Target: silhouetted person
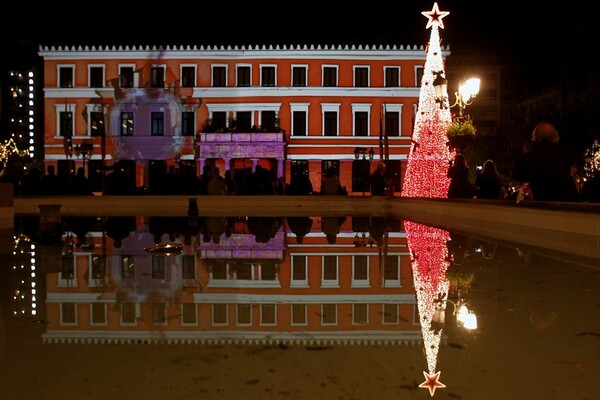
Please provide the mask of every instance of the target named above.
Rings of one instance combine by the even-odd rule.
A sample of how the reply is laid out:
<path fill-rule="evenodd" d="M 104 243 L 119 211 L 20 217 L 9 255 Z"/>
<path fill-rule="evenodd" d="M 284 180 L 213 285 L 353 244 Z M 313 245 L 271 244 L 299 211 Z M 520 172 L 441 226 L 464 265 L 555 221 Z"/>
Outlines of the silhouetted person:
<path fill-rule="evenodd" d="M 469 178 L 469 168 L 467 164 L 466 159 L 463 154 L 458 153 L 455 157 L 448 171 L 447 175 L 450 179 L 450 182 L 448 192 L 448 198 L 473 198 L 476 194 L 476 188 Z"/>
<path fill-rule="evenodd" d="M 384 174 L 385 170 L 385 163 L 379 163 L 375 171 L 371 174 L 370 179 L 371 194 L 374 196 L 384 196 L 386 187 L 386 179 Z"/>
<path fill-rule="evenodd" d="M 304 174 L 296 174 L 292 176 L 290 182 L 286 189 L 286 195 L 308 195 L 313 194 L 313 186 L 308 175 Z"/>
<path fill-rule="evenodd" d="M 575 160 L 570 150 L 559 144 L 559 134 L 554 125 L 546 120 L 536 125 L 532 134 L 532 143 L 529 150 L 516 162 L 513 174 L 514 179 L 521 183 L 528 183 L 532 192 L 533 200 L 548 201 L 576 201 L 580 200 L 575 184 L 571 175 L 571 166 Z"/>
<path fill-rule="evenodd" d="M 494 161 L 489 159 L 484 162 L 482 169 L 478 174 L 476 178 L 475 184 L 478 188 L 478 193 L 477 197 L 481 199 L 500 199 L 502 195 L 502 184 L 500 176 L 496 168 Z"/>
<path fill-rule="evenodd" d="M 88 179 L 85 175 L 85 170 L 82 166 L 77 169 L 76 175 L 72 178 L 71 185 L 69 192 L 75 195 L 92 195 L 92 189 L 91 184 Z"/>
<path fill-rule="evenodd" d="M 41 186 L 41 190 L 42 194 L 53 195 L 62 194 L 63 190 L 62 189 L 62 183 L 60 179 L 56 174 L 54 165 L 49 165 L 47 168 L 47 173 L 42 177 L 40 182 Z"/>

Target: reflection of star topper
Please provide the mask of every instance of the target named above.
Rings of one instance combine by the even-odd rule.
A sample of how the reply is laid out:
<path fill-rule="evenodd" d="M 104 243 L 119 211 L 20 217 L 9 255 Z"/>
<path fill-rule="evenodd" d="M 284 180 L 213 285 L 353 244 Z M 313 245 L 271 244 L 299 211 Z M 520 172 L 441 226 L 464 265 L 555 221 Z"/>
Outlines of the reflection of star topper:
<path fill-rule="evenodd" d="M 439 380 L 442 371 L 440 371 L 432 375 L 428 374 L 427 372 L 423 371 L 426 380 L 419 385 L 419 388 L 425 388 L 429 390 L 431 398 L 433 397 L 436 389 L 439 388 L 444 388 L 447 386 L 442 383 Z"/>
<path fill-rule="evenodd" d="M 442 19 L 450 13 L 446 11 L 440 11 L 437 2 L 435 2 L 431 11 L 423 11 L 421 14 L 428 18 L 428 22 L 426 28 L 426 29 L 430 28 L 434 24 L 438 25 L 440 28 L 444 29 L 444 25 Z"/>

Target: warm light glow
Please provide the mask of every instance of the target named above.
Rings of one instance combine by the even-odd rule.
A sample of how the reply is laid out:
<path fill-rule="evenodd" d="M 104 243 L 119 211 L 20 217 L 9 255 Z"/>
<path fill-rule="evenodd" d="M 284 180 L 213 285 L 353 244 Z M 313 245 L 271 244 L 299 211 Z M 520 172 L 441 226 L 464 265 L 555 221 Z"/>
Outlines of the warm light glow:
<path fill-rule="evenodd" d="M 463 84 L 459 85 L 459 95 L 465 104 L 471 100 L 479 93 L 480 85 L 480 78 L 470 78 Z"/>

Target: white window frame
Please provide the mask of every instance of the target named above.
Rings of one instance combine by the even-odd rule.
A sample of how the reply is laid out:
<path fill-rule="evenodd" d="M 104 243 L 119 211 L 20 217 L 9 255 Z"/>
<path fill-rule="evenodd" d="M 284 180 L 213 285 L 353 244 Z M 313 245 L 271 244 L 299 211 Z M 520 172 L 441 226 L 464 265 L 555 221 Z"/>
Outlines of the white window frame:
<path fill-rule="evenodd" d="M 424 65 L 415 65 L 414 68 L 414 81 L 415 87 L 420 87 L 420 83 L 418 81 L 418 70 L 422 69 L 423 70 L 423 74 L 420 75 L 423 76 L 424 74 Z"/>
<path fill-rule="evenodd" d="M 354 103 L 351 105 L 352 109 L 352 133 L 353 137 L 361 139 L 362 138 L 366 139 L 370 139 L 371 131 L 371 126 L 370 122 L 371 115 L 372 103 Z M 356 136 L 356 126 L 355 113 L 358 112 L 367 112 L 368 116 L 367 117 L 367 136 Z"/>
<path fill-rule="evenodd" d="M 365 87 L 370 87 L 370 77 L 371 69 L 369 65 L 354 65 L 353 68 L 353 87 L 357 87 L 356 84 L 356 70 L 359 68 L 363 69 L 364 68 L 368 69 L 367 70 L 367 86 Z"/>
<path fill-rule="evenodd" d="M 307 87 L 309 86 L 308 81 L 308 68 L 309 68 L 308 64 L 292 64 L 290 68 L 291 79 L 290 80 L 290 86 L 293 87 L 298 88 L 303 87 Z M 294 73 L 293 75 L 294 68 L 301 68 L 305 70 L 305 86 L 295 86 L 293 85 Z"/>
<path fill-rule="evenodd" d="M 107 303 L 90 303 L 89 306 L 90 307 L 89 311 L 90 317 L 90 321 L 89 321 L 91 326 L 108 326 L 108 322 Z M 98 305 L 99 304 L 103 306 L 103 316 L 104 322 L 101 323 L 93 322 L 94 318 L 93 317 L 93 313 L 94 305 Z"/>
<path fill-rule="evenodd" d="M 139 74 L 136 70 L 136 64 L 119 64 L 118 67 L 119 87 L 120 88 L 122 87 L 121 76 L 121 68 L 133 68 L 133 88 L 135 88 L 139 87 Z M 125 88 L 123 89 L 127 89 L 129 88 Z"/>
<path fill-rule="evenodd" d="M 250 81 L 248 86 L 241 86 L 244 87 L 252 87 L 252 72 L 253 74 L 252 68 L 252 64 L 245 63 L 235 64 L 236 69 L 235 82 L 236 87 L 238 87 L 239 84 L 238 79 L 238 68 L 243 67 L 249 67 L 250 71 L 249 77 Z"/>
<path fill-rule="evenodd" d="M 150 70 L 150 86 L 153 88 L 164 88 L 168 87 L 167 76 L 166 72 L 167 67 L 166 64 L 151 64 L 151 69 L 160 68 L 164 69 L 163 70 L 163 86 L 161 87 L 156 87 L 152 85 L 152 74 Z"/>
<path fill-rule="evenodd" d="M 393 304 L 385 303 L 381 305 L 382 309 L 381 316 L 382 317 L 381 321 L 382 325 L 399 325 L 400 321 L 399 306 L 399 304 Z M 385 308 L 387 307 L 395 307 L 396 309 L 395 314 L 397 319 L 393 322 L 386 322 L 385 319 Z"/>
<path fill-rule="evenodd" d="M 290 265 L 291 270 L 290 279 L 290 288 L 309 288 L 308 277 L 308 256 L 306 255 L 295 254 L 291 254 Z M 293 279 L 294 273 L 293 269 L 294 265 L 293 258 L 304 258 L 305 262 L 304 268 L 305 270 L 305 280 L 297 280 Z"/>
<path fill-rule="evenodd" d="M 250 303 L 239 303 L 237 304 L 236 305 L 236 326 L 252 326 L 253 316 L 252 304 Z M 248 306 L 249 308 L 249 322 L 240 322 L 239 315 L 240 317 L 240 307 L 242 306 Z"/>
<path fill-rule="evenodd" d="M 403 104 L 394 103 L 392 104 L 385 103 L 382 105 L 383 109 L 384 119 L 387 112 L 397 112 L 398 114 L 398 129 L 399 131 L 397 136 L 391 138 L 398 138 L 403 135 L 402 134 L 402 120 Z"/>
<path fill-rule="evenodd" d="M 64 302 L 64 303 L 60 303 L 59 311 L 60 313 L 60 325 L 63 326 L 76 326 L 78 323 L 78 316 L 77 303 L 68 302 Z M 63 317 L 63 312 L 62 307 L 65 303 L 72 304 L 74 304 L 74 322 L 64 322 Z"/>
<path fill-rule="evenodd" d="M 227 326 L 229 323 L 229 308 L 227 304 L 223 304 L 220 303 L 216 304 L 212 304 L 211 307 L 211 320 L 212 326 Z M 225 313 L 225 322 L 221 323 L 219 323 L 215 322 L 215 306 L 218 306 L 216 305 L 222 306 L 224 307 Z"/>
<path fill-rule="evenodd" d="M 212 64 L 211 67 L 211 87 L 214 87 L 214 70 L 215 68 L 224 67 L 225 69 L 225 85 L 221 87 L 228 87 L 228 73 L 229 75 L 228 68 L 229 68 L 228 64 Z"/>
<path fill-rule="evenodd" d="M 106 85 L 106 66 L 103 64 L 88 64 L 88 87 L 93 88 L 91 89 L 104 88 Z M 98 87 L 92 87 L 91 84 L 91 69 L 94 68 L 102 68 L 102 86 Z"/>
<path fill-rule="evenodd" d="M 387 71 L 389 69 L 393 69 L 397 70 L 398 74 L 397 79 L 398 77 L 398 88 L 401 87 L 401 67 L 399 66 L 384 66 L 383 69 L 383 87 L 386 88 L 396 88 L 392 86 L 393 87 L 386 86 L 387 81 L 386 83 Z"/>
<path fill-rule="evenodd" d="M 308 325 L 307 304 L 293 303 L 291 304 L 290 305 L 290 324 L 293 326 L 306 326 Z M 304 322 L 299 323 L 294 321 L 294 306 L 297 306 L 304 307 Z"/>
<path fill-rule="evenodd" d="M 339 137 L 340 121 L 340 111 L 339 113 L 341 103 L 321 103 L 322 117 L 322 136 L 330 138 L 335 137 Z M 325 112 L 336 112 L 337 116 L 336 135 L 332 136 L 325 135 L 325 118 L 324 116 Z"/>
<path fill-rule="evenodd" d="M 259 325 L 262 326 L 276 326 L 278 318 L 277 317 L 277 308 L 278 308 L 276 303 L 267 303 L 265 304 L 260 304 L 260 320 Z M 264 306 L 269 306 L 273 307 L 273 315 L 274 317 L 273 322 L 268 322 L 268 323 L 263 321 L 263 307 L 266 307 Z"/>
<path fill-rule="evenodd" d="M 76 87 L 76 83 L 75 79 L 76 75 L 76 64 L 58 64 L 57 67 L 57 87 L 63 89 L 69 89 L 67 88 L 61 88 L 60 83 L 60 72 L 61 68 L 72 68 L 72 72 L 73 74 L 72 78 L 73 86 L 70 88 L 74 88 Z"/>
<path fill-rule="evenodd" d="M 352 325 L 357 326 L 367 325 L 369 324 L 370 316 L 370 310 L 369 303 L 353 303 L 352 306 Z M 366 321 L 363 323 L 357 322 L 355 321 L 355 317 L 356 313 L 355 308 L 358 304 L 366 306 Z"/>
<path fill-rule="evenodd" d="M 370 282 L 370 256 L 367 254 L 353 254 L 352 259 L 352 270 L 351 287 L 363 288 L 367 288 L 371 287 Z M 355 279 L 355 256 L 359 255 L 366 257 L 367 278 L 365 280 L 361 279 Z"/>
<path fill-rule="evenodd" d="M 305 136 L 299 136 L 303 138 L 309 136 L 308 127 L 308 121 L 309 107 L 310 103 L 290 103 L 290 106 L 291 134 L 292 139 L 294 135 L 294 126 L 293 122 L 294 120 L 293 116 L 294 112 L 305 112 L 305 125 L 307 130 Z"/>
<path fill-rule="evenodd" d="M 328 88 L 333 87 L 339 87 L 339 65 L 331 64 L 323 64 L 322 67 L 322 77 L 321 86 L 324 87 Z M 325 86 L 324 83 L 324 72 L 325 68 L 335 68 L 336 72 L 336 79 L 335 86 Z"/>
<path fill-rule="evenodd" d="M 108 107 L 100 104 L 90 104 L 86 104 L 87 124 L 87 130 L 85 136 L 87 137 L 91 137 L 91 126 L 92 122 L 91 113 L 94 112 L 102 112 L 104 116 L 105 132 L 106 136 L 106 132 L 108 123 L 107 118 L 108 111 Z"/>
<path fill-rule="evenodd" d="M 278 85 L 278 71 L 277 64 L 261 64 L 259 65 L 260 77 L 260 86 L 264 88 L 275 87 L 279 86 Z M 275 76 L 274 77 L 274 84 L 271 86 L 263 86 L 263 67 L 273 67 Z"/>
<path fill-rule="evenodd" d="M 126 303 L 130 303 L 134 304 L 135 310 L 135 319 L 133 323 L 129 322 L 124 322 L 122 318 L 123 313 L 122 312 L 122 307 L 121 305 L 121 310 L 120 325 L 125 326 L 136 326 L 137 322 L 141 315 L 140 307 L 139 303 L 128 302 Z"/>
<path fill-rule="evenodd" d="M 181 80 L 183 76 L 183 68 L 185 68 L 192 67 L 194 70 L 194 75 L 192 88 L 197 86 L 197 68 L 198 68 L 197 64 L 187 63 L 184 64 L 180 64 L 180 71 L 179 69 L 180 77 L 180 87 L 181 85 Z"/>
<path fill-rule="evenodd" d="M 77 104 L 71 103 L 59 103 L 55 105 L 56 124 L 55 129 L 56 129 L 55 134 L 55 138 L 61 138 L 65 136 L 60 136 L 61 132 L 60 131 L 60 112 L 72 112 L 73 116 L 73 129 L 72 136 L 75 137 L 76 135 L 76 119 L 77 121 L 76 114 Z"/>
<path fill-rule="evenodd" d="M 198 324 L 198 307 L 196 303 L 182 303 L 181 306 L 181 325 L 184 326 L 197 326 Z M 195 322 L 192 323 L 188 322 L 184 322 L 184 305 L 187 304 L 193 306 L 195 314 Z"/>
<path fill-rule="evenodd" d="M 321 304 L 321 325 L 324 326 L 334 326 L 338 324 L 338 304 L 327 303 L 325 304 Z M 324 320 L 325 315 L 324 308 L 326 305 L 329 306 L 333 306 L 335 314 L 335 321 L 333 322 L 327 322 L 327 324 Z"/>
<path fill-rule="evenodd" d="M 384 279 L 384 287 L 389 288 L 397 288 L 401 287 L 401 277 L 402 279 L 401 272 L 401 263 L 402 257 L 399 256 L 401 255 L 395 254 L 391 254 L 387 256 L 390 257 L 396 257 L 398 262 L 397 264 L 398 272 L 398 279 L 390 280 L 386 279 L 385 281 Z"/>
<path fill-rule="evenodd" d="M 328 254 L 321 256 L 321 288 L 339 288 L 339 265 L 340 259 L 339 261 L 339 256 L 335 255 Z M 334 280 L 329 279 L 325 279 L 324 274 L 325 276 L 325 256 L 331 256 L 335 257 L 336 265 L 335 264 L 336 270 L 336 279 Z"/>

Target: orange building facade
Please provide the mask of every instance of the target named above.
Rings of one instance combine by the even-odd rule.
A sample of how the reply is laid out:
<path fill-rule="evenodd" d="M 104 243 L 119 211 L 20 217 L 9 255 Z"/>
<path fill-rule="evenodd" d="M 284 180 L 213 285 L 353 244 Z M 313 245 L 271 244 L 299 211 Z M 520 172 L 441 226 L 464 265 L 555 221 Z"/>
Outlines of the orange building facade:
<path fill-rule="evenodd" d="M 351 194 L 369 191 L 368 178 L 378 162 L 384 161 L 395 191 L 401 190 L 403 167 L 409 153 L 414 119 L 420 91 L 420 81 L 426 54 L 423 47 L 384 46 L 196 47 L 114 47 L 41 47 L 39 53 L 44 62 L 44 160 L 46 165 L 55 165 L 60 173 L 68 173 L 83 165 L 96 191 L 102 191 L 104 175 L 118 160 L 128 173 L 133 186 L 151 189 L 157 176 L 174 164 L 181 173 L 200 175 L 205 165 L 216 166 L 223 172 L 230 169 L 239 183 L 260 164 L 288 182 L 296 174 L 308 175 L 315 191 L 319 191 L 325 171 L 333 169 Z"/>

